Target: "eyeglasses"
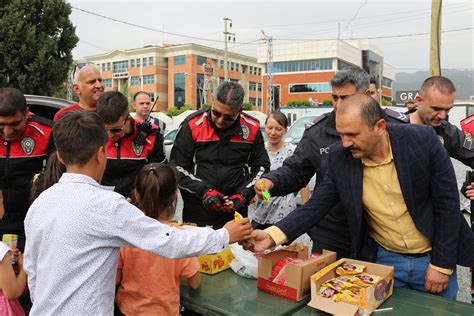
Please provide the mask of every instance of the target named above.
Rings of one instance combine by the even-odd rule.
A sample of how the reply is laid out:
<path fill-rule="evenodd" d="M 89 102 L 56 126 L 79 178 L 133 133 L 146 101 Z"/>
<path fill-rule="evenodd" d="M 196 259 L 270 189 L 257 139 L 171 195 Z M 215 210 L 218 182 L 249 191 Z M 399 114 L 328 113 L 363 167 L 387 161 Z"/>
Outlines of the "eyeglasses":
<path fill-rule="evenodd" d="M 352 95 L 353 94 L 341 95 L 333 94 L 331 95 L 334 102 L 338 102 L 339 98 L 341 101 L 348 97 Z"/>
<path fill-rule="evenodd" d="M 71 73 L 72 80 L 74 80 L 75 74 L 77 71 L 83 68 L 88 65 L 95 66 L 95 63 L 91 62 L 84 62 L 76 64 L 75 63 L 74 68 L 72 74 Z"/>
<path fill-rule="evenodd" d="M 120 127 L 118 127 L 106 128 L 106 131 L 112 133 L 117 133 L 122 132 L 124 127 L 128 121 L 129 116 L 127 116 L 122 126 Z"/>
<path fill-rule="evenodd" d="M 225 121 L 231 122 L 235 121 L 235 120 L 240 113 L 240 112 L 236 115 L 234 116 L 222 114 L 222 113 L 218 111 L 213 108 L 211 108 L 211 111 L 213 115 L 217 118 L 220 118 L 222 116 Z"/>

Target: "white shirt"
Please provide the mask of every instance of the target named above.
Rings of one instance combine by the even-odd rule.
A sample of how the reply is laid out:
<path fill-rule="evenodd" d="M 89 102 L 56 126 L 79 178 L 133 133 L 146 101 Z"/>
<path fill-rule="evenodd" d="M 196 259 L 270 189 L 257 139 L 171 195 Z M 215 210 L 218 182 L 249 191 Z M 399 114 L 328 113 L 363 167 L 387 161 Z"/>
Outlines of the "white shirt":
<path fill-rule="evenodd" d="M 101 186 L 91 178 L 80 174 L 65 173 L 56 184 L 41 194 L 34 202 L 28 211 L 25 221 L 26 245 L 25 249 L 24 268 L 28 276 L 28 283 L 33 306 L 30 315 L 113 315 L 116 266 L 120 247 L 137 247 L 164 257 L 171 258 L 194 257 L 202 254 L 219 252 L 228 245 L 229 237 L 226 229 L 214 230 L 207 228 L 180 230 L 161 223 L 144 215 L 140 210 L 125 200 L 123 196 L 112 191 L 112 187 Z"/>

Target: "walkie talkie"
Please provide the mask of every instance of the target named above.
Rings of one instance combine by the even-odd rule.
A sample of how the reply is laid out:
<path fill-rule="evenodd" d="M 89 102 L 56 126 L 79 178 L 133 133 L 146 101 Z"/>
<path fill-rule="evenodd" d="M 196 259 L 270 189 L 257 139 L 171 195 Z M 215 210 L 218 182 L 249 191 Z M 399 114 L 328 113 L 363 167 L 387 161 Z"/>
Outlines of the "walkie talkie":
<path fill-rule="evenodd" d="M 151 113 L 155 106 L 159 98 L 158 96 L 157 96 L 150 111 L 147 116 L 145 120 L 141 123 L 137 123 L 137 128 L 139 132 L 137 136 L 134 141 L 134 144 L 138 146 L 142 146 L 144 143 L 146 138 L 150 133 L 152 129 L 151 117 Z"/>

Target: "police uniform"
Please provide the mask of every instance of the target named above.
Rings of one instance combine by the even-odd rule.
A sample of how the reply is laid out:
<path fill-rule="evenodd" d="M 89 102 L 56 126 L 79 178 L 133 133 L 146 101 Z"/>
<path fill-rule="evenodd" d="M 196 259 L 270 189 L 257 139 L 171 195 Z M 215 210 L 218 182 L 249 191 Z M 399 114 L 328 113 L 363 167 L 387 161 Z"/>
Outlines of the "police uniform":
<path fill-rule="evenodd" d="M 262 177 L 272 180 L 274 186 L 270 194 L 277 196 L 282 196 L 299 190 L 308 184 L 312 176 L 316 173 L 316 186 L 321 183 L 327 170 L 329 147 L 333 144 L 341 140 L 335 128 L 335 112 L 330 112 L 317 117 L 312 122 L 306 126 L 306 130 L 293 155 L 289 157 L 283 162 L 283 166 Z M 313 227 L 307 232 L 313 241 L 313 252 L 320 252 L 324 249 L 335 251 L 339 258 L 350 256 L 350 225 L 347 221 L 345 213 L 341 205 L 339 204 L 330 210 L 323 220 Z M 395 121 L 401 123 L 409 123 L 408 115 L 394 111 L 386 111 L 386 116 L 389 121 Z"/>
<path fill-rule="evenodd" d="M 179 184 L 184 203 L 183 214 L 183 221 L 196 223 L 200 226 L 211 225 L 216 229 L 220 228 L 227 222 L 233 219 L 233 213 L 217 211 L 213 212 L 206 210 L 202 203 L 204 194 L 212 188 L 229 197 L 235 194 L 241 194 L 247 202 L 251 200 L 255 194 L 253 186 L 255 182 L 264 172 L 268 172 L 270 167 L 269 157 L 265 149 L 258 121 L 245 113 L 241 113 L 232 126 L 222 131 L 216 127 L 211 118 L 210 110 L 201 110 L 192 114 L 182 123 L 174 143 L 170 159 L 172 163 L 176 165 L 180 176 Z M 247 216 L 247 207 L 242 210 L 243 216 Z"/>
<path fill-rule="evenodd" d="M 53 150 L 52 129 L 53 122 L 45 118 L 28 114 L 26 126 L 24 131 L 18 139 L 12 142 L 7 141 L 0 136 L 1 145 L 0 148 L 0 183 L 3 188 L 5 213 L 3 219 L 0 220 L 0 236 L 3 234 L 15 234 L 19 235 L 18 248 L 23 249 L 25 240 L 23 224 L 24 219 L 29 206 L 30 196 L 30 190 L 33 176 L 41 171 L 50 152 Z"/>
<path fill-rule="evenodd" d="M 445 120 L 441 124 L 440 126 L 434 128 L 444 146 L 448 152 L 451 157 L 461 162 L 470 168 L 474 168 L 474 147 L 473 140 L 471 134 L 463 132 L 454 125 Z"/>
<path fill-rule="evenodd" d="M 131 132 L 115 142 L 108 140 L 106 145 L 107 163 L 102 182 L 103 185 L 115 186 L 115 191 L 126 197 L 128 197 L 134 186 L 136 176 L 141 168 L 147 163 L 156 162 L 165 162 L 166 160 L 163 148 L 163 135 L 159 132 L 159 127 L 153 124 L 151 132 L 147 136 L 142 146 L 137 146 L 134 142 L 139 132 L 137 127 L 138 121 L 132 118 L 130 122 L 132 128 Z"/>

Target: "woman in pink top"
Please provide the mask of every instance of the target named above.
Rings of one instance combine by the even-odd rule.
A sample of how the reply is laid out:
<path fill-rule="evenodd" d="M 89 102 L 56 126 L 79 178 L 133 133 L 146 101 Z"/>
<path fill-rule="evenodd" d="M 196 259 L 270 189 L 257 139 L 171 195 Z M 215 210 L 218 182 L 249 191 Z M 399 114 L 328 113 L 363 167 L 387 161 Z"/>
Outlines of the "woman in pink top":
<path fill-rule="evenodd" d="M 201 280 L 198 270 L 199 265 L 196 258 L 177 259 L 173 260 L 160 257 L 136 248 L 121 248 L 117 274 L 117 284 L 120 284 L 116 298 L 117 304 L 123 314 L 128 315 L 144 315 L 148 314 L 159 315 L 179 315 L 180 285 L 181 278 L 186 279 L 191 289 L 200 287 Z M 175 226 L 171 221 L 174 214 L 177 197 L 178 182 L 176 168 L 164 164 L 152 163 L 143 167 L 137 176 L 134 198 L 137 205 L 147 216 L 154 218 L 165 224 Z"/>

